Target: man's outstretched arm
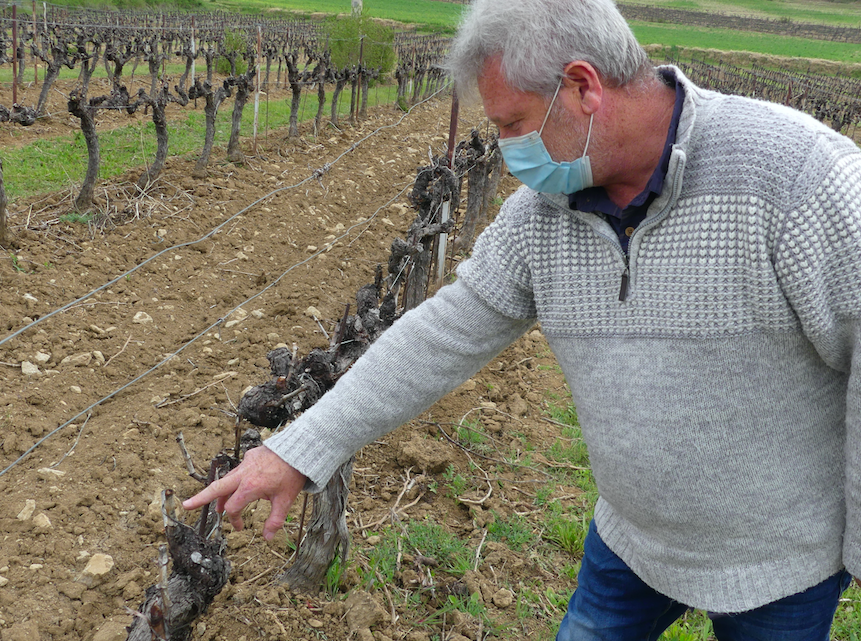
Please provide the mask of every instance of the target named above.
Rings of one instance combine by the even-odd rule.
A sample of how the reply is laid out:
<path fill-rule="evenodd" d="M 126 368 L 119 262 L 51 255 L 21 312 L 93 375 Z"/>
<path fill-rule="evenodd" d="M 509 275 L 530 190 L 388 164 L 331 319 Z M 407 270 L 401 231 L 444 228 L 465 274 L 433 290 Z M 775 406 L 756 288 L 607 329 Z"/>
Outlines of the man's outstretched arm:
<path fill-rule="evenodd" d="M 442 288 L 434 297 L 403 317 L 387 330 L 323 398 L 288 427 L 272 436 L 262 447 L 249 450 L 240 466 L 183 504 L 186 509 L 196 509 L 216 499 L 218 512 L 226 511 L 231 525 L 242 528 L 241 510 L 251 502 L 262 498 L 272 502 L 272 511 L 264 526 L 264 537 L 270 539 L 281 525 L 300 490 L 318 491 L 324 487 L 334 470 L 363 446 L 411 419 L 483 367 L 490 359 L 533 325 L 534 319 L 515 319 L 500 315 L 462 282 Z"/>

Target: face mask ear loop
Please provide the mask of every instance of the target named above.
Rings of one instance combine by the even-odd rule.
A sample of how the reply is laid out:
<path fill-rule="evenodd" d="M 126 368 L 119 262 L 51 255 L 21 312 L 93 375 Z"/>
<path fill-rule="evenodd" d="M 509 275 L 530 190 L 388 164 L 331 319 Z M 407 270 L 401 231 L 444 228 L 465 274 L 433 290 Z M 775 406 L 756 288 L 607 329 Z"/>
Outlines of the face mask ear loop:
<path fill-rule="evenodd" d="M 560 78 L 559 82 L 556 89 L 547 112 L 543 121 L 541 127 L 538 132 L 539 136 L 541 135 L 548 119 L 549 119 L 550 113 L 560 90 L 562 82 L 562 78 Z"/>
<path fill-rule="evenodd" d="M 588 131 L 587 135 L 587 139 L 582 156 L 585 157 L 587 152 L 591 137 L 592 125 L 594 117 L 594 113 L 590 115 L 590 122 Z"/>

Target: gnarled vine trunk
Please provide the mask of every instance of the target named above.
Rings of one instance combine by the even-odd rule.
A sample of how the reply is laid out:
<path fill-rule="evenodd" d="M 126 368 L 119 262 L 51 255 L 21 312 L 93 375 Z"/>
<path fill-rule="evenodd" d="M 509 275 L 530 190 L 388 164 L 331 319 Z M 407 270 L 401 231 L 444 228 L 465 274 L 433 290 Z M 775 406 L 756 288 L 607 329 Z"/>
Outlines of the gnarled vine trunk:
<path fill-rule="evenodd" d="M 206 102 L 204 109 L 205 114 L 206 128 L 204 145 L 199 158 L 192 173 L 193 178 L 200 179 L 206 177 L 206 171 L 214 142 L 215 132 L 215 125 L 218 109 L 223 100 L 231 95 L 231 88 L 226 81 L 215 91 L 207 80 L 202 83 L 198 80 L 190 90 L 189 96 L 192 100 L 203 96 Z"/>
<path fill-rule="evenodd" d="M 232 115 L 231 131 L 227 149 L 227 158 L 230 162 L 237 163 L 243 162 L 244 156 L 240 147 L 240 134 L 242 114 L 248 99 L 254 86 L 254 80 L 256 73 L 255 61 L 253 57 L 248 57 L 248 68 L 246 73 L 237 77 L 235 86 L 236 90 Z"/>

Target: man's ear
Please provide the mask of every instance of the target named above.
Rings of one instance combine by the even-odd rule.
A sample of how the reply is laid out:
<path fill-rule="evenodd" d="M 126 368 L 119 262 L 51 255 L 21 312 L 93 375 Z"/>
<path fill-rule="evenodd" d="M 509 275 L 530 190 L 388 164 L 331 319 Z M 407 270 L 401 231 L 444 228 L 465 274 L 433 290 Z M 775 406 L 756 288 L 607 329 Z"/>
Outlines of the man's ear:
<path fill-rule="evenodd" d="M 600 76 L 592 65 L 584 61 L 572 61 L 564 67 L 563 88 L 567 90 L 562 100 L 570 101 L 567 107 L 580 109 L 586 115 L 592 115 L 597 111 L 601 104 L 603 96 L 603 87 Z"/>

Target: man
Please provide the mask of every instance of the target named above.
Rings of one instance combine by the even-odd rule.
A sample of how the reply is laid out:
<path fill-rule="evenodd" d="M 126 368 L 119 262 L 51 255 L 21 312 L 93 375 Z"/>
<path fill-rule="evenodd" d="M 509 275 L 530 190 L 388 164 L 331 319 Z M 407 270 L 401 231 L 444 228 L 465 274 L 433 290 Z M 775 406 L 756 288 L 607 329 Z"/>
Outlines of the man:
<path fill-rule="evenodd" d="M 475 0 L 453 44 L 448 66 L 462 96 L 477 87 L 489 118 L 499 126 L 502 151 L 511 171 L 525 182 L 479 239 L 472 257 L 458 268 L 458 280 L 394 325 L 315 408 L 247 456 L 241 467 L 185 503 L 190 510 L 215 499 L 234 525 L 241 528 L 240 509 L 263 497 L 273 502 L 263 535 L 272 537 L 300 489 L 316 490 L 353 451 L 414 416 L 464 380 L 538 320 L 566 376 L 574 398 L 601 498 L 588 536 L 578 584 L 557 638 L 561 641 L 654 639 L 689 607 L 707 610 L 719 639 L 826 640 L 841 591 L 861 568 L 861 400 L 858 394 L 861 348 L 861 153 L 856 145 L 801 113 L 776 105 L 703 91 L 672 67 L 654 70 L 610 0 Z"/>

